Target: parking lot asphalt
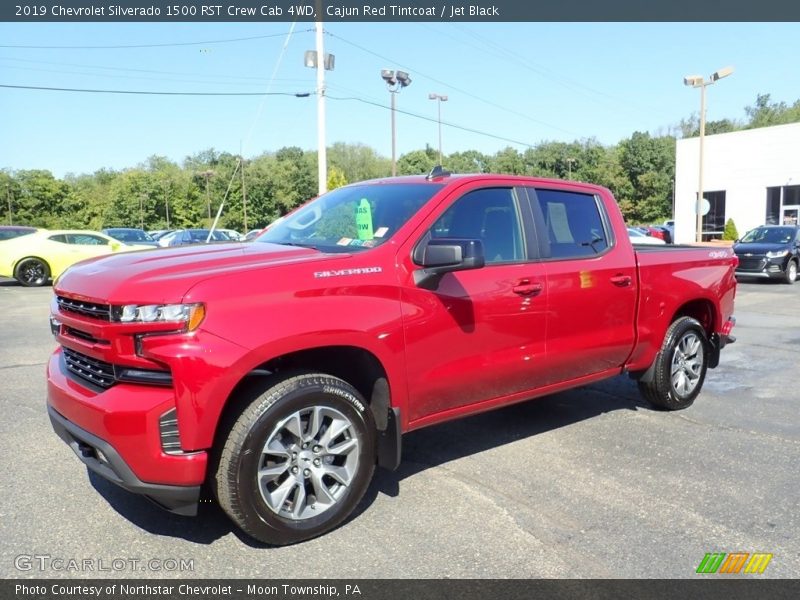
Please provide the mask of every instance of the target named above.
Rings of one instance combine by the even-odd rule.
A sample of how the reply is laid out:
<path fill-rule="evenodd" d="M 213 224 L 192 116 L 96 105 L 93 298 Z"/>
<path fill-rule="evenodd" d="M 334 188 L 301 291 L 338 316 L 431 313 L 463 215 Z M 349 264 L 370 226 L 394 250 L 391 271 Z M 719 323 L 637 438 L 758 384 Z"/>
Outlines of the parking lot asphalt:
<path fill-rule="evenodd" d="M 0 578 L 51 577 L 456 578 L 604 577 L 691 578 L 706 552 L 766 552 L 775 555 L 762 577 L 797 577 L 800 572 L 800 391 L 798 376 L 800 345 L 800 284 L 740 283 L 736 304 L 738 342 L 724 350 L 720 367 L 709 372 L 702 394 L 690 409 L 671 413 L 654 410 L 640 398 L 635 384 L 625 377 L 407 434 L 402 465 L 397 473 L 379 471 L 355 517 L 329 535 L 287 548 L 264 547 L 236 532 L 215 504 L 204 504 L 197 519 L 172 516 L 98 478 L 90 476 L 71 451 L 52 431 L 45 410 L 45 361 L 55 346 L 47 325 L 51 288 L 29 289 L 0 278 L 0 491 Z M 131 560 L 184 560 L 185 571 L 173 570 L 174 562 L 133 565 Z M 82 571 L 53 560 L 79 560 Z"/>

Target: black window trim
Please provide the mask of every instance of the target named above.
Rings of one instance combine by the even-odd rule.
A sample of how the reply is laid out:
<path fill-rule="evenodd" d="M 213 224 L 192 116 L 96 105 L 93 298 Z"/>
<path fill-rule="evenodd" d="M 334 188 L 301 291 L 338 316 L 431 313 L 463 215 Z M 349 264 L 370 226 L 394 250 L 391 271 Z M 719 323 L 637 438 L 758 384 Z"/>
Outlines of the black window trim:
<path fill-rule="evenodd" d="M 533 215 L 536 232 L 543 235 L 536 235 L 539 243 L 540 260 L 544 262 L 586 260 L 594 259 L 604 256 L 613 250 L 617 244 L 616 237 L 602 199 L 597 193 L 588 193 L 582 190 L 538 185 L 533 184 L 524 186 L 524 190 L 527 196 L 529 207 Z M 607 244 L 605 249 L 598 253 L 591 255 L 568 257 L 551 257 L 550 242 L 547 233 L 546 220 L 541 209 L 537 193 L 538 189 L 562 192 L 566 192 L 588 196 L 592 196 L 599 213 Z"/>

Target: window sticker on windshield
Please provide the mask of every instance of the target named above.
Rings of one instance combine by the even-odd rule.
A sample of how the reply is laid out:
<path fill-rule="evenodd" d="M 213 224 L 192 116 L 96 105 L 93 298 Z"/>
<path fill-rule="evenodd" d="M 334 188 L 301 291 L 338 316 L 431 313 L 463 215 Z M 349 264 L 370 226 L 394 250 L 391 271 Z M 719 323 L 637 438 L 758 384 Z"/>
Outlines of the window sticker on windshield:
<path fill-rule="evenodd" d="M 383 226 L 377 229 L 374 233 L 374 237 L 379 238 L 381 238 L 385 236 L 388 231 L 388 227 Z"/>
<path fill-rule="evenodd" d="M 362 198 L 356 209 L 356 223 L 359 240 L 369 240 L 374 238 L 371 207 L 368 199 Z"/>
<path fill-rule="evenodd" d="M 346 237 L 342 237 L 337 243 L 337 245 L 346 246 L 350 245 L 353 240 L 350 238 Z"/>

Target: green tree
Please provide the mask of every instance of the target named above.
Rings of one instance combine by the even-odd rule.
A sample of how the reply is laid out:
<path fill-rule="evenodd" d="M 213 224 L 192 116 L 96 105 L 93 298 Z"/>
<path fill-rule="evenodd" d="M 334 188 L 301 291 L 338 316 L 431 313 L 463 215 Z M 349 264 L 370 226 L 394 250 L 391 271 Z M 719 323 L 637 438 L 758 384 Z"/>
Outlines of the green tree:
<path fill-rule="evenodd" d="M 327 190 L 333 190 L 343 186 L 347 185 L 348 182 L 344 175 L 342 171 L 335 167 L 333 167 L 328 171 L 327 184 Z"/>
<path fill-rule="evenodd" d="M 423 150 L 415 150 L 401 156 L 397 162 L 397 171 L 399 175 L 417 175 L 429 173 L 434 166 L 438 163 L 438 153 L 428 146 Z"/>

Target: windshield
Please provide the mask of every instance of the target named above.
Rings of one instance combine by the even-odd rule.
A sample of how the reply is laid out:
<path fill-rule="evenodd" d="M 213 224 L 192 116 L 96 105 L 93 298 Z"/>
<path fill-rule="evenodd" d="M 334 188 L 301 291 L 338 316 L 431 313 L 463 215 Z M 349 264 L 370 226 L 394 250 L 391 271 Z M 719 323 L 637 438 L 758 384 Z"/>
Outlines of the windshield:
<path fill-rule="evenodd" d="M 323 195 L 270 226 L 256 241 L 313 247 L 328 252 L 344 252 L 375 247 L 385 242 L 443 186 L 425 183 L 421 184 L 379 184 L 346 186 Z"/>
<path fill-rule="evenodd" d="M 770 243 L 785 244 L 790 242 L 796 231 L 792 228 L 788 227 L 777 227 L 773 228 L 758 228 L 749 232 L 742 238 L 741 242 L 746 243 Z"/>

